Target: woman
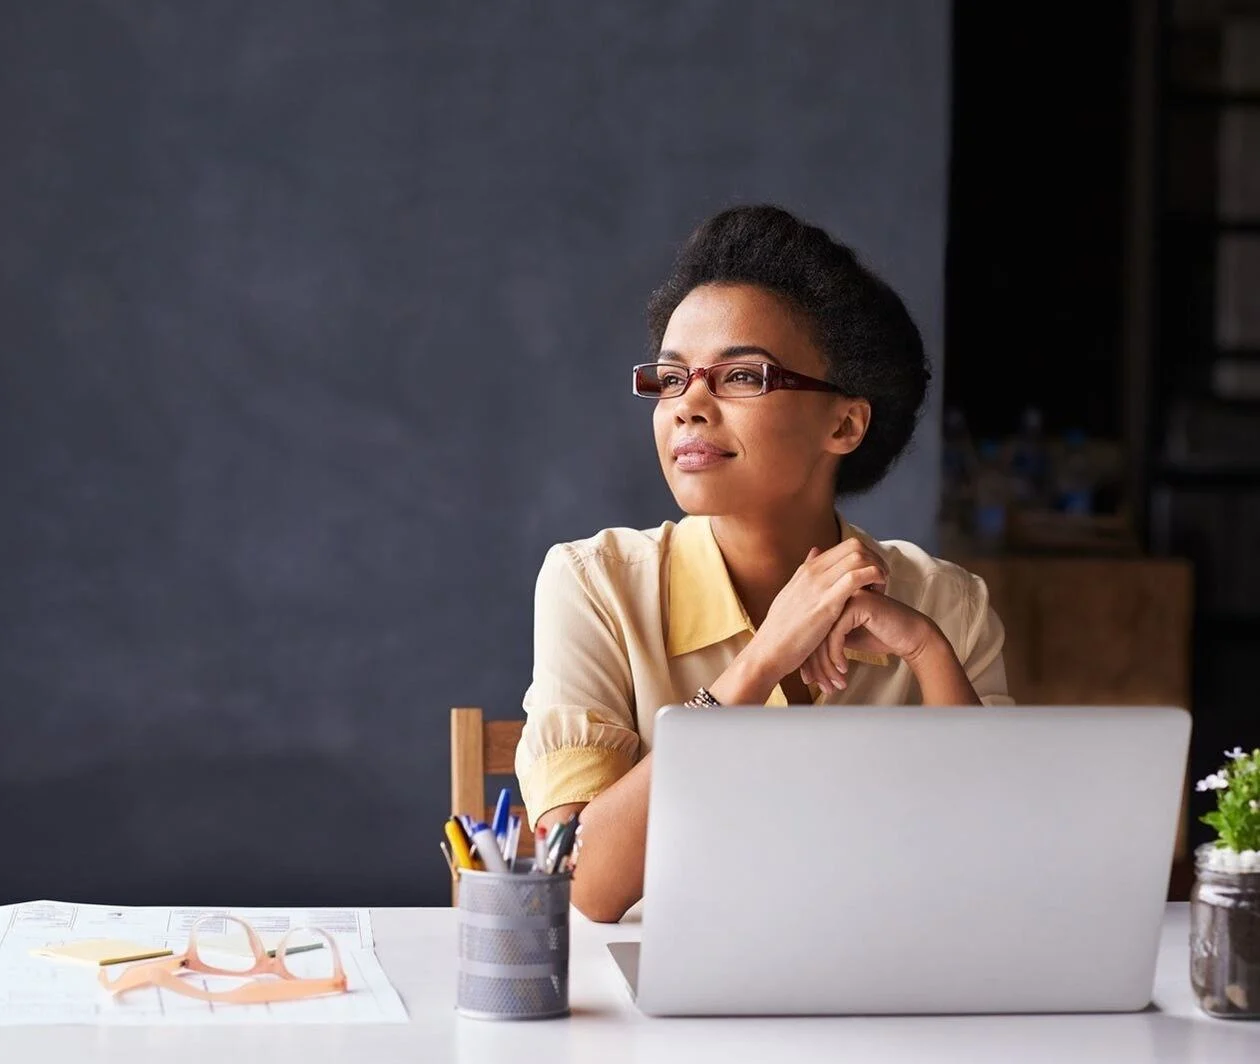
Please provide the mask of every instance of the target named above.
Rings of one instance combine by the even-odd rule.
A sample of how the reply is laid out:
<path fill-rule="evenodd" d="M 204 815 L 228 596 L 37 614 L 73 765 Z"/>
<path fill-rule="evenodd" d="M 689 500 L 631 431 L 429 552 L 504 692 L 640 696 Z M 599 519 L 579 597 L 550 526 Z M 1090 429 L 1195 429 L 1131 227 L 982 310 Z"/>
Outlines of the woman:
<path fill-rule="evenodd" d="M 909 442 L 930 379 L 921 339 L 900 298 L 840 243 L 778 208 L 759 206 L 725 210 L 692 233 L 666 283 L 651 298 L 648 317 L 656 362 L 635 368 L 635 391 L 653 402 L 655 441 L 662 469 L 685 519 L 645 530 L 617 528 L 549 550 L 537 582 L 534 677 L 524 700 L 527 718 L 515 765 L 531 823 L 547 827 L 580 811 L 583 849 L 572 900 L 591 920 L 616 922 L 642 894 L 653 716 L 664 705 L 806 704 L 1009 704 L 1001 652 L 1003 631 L 981 579 L 904 541 L 876 541 L 843 519 L 834 500 L 875 486 Z"/>

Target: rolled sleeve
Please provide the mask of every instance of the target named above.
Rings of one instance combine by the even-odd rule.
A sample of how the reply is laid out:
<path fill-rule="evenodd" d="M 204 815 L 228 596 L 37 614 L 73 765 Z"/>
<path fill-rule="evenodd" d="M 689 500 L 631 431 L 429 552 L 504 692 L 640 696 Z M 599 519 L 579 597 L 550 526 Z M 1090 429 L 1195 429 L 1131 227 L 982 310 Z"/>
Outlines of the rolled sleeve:
<path fill-rule="evenodd" d="M 1004 625 L 990 604 L 987 586 L 981 577 L 968 572 L 968 622 L 964 642 L 965 650 L 962 663 L 973 688 L 984 705 L 1009 706 L 1015 704 L 1008 692 L 1005 667 L 1002 653 L 1005 635 Z"/>
<path fill-rule="evenodd" d="M 533 677 L 523 702 L 527 720 L 516 752 L 515 767 L 531 830 L 545 811 L 567 803 L 589 802 L 631 769 L 637 760 L 640 742 L 634 719 L 632 678 L 628 658 L 614 618 L 593 593 L 579 557 L 568 544 L 557 544 L 547 552 L 536 584 Z"/>

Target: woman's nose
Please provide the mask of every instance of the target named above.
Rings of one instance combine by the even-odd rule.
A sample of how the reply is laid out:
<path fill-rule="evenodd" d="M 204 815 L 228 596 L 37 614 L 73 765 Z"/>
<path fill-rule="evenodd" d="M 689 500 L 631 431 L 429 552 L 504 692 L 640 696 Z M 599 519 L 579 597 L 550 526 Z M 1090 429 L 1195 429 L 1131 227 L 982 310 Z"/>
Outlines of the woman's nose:
<path fill-rule="evenodd" d="M 703 417 L 715 399 L 709 390 L 707 381 L 702 373 L 693 373 L 683 393 L 674 400 L 674 415 L 679 422 L 685 422 L 695 417 Z"/>

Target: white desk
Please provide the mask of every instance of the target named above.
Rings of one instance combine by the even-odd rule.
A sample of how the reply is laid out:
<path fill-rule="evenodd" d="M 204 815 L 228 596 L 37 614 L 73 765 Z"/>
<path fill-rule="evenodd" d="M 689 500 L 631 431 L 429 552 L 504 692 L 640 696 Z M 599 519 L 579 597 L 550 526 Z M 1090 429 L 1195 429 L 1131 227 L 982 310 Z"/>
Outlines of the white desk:
<path fill-rule="evenodd" d="M 574 912 L 571 960 L 571 1018 L 527 1023 L 495 1023 L 464 1019 L 455 1014 L 455 915 L 451 909 L 374 909 L 379 957 L 408 1007 L 411 1024 L 370 1027 L 201 1028 L 41 1027 L 0 1029 L 0 1061 L 45 1064 L 67 1060 L 239 1063 L 259 1059 L 291 1064 L 347 1059 L 369 1064 L 397 1061 L 419 1064 L 460 1061 L 616 1064 L 620 1062 L 763 1062 L 842 1061 L 846 1064 L 945 1061 L 966 1064 L 999 1064 L 1173 1062 L 1177 1064 L 1260 1064 L 1260 1023 L 1213 1020 L 1198 1012 L 1188 980 L 1188 908 L 1174 903 L 1167 914 L 1155 988 L 1155 1008 L 1139 1014 L 1039 1016 L 713 1019 L 647 1019 L 634 1008 L 604 943 L 638 937 L 639 925 L 632 915 L 621 926 L 594 925 Z"/>

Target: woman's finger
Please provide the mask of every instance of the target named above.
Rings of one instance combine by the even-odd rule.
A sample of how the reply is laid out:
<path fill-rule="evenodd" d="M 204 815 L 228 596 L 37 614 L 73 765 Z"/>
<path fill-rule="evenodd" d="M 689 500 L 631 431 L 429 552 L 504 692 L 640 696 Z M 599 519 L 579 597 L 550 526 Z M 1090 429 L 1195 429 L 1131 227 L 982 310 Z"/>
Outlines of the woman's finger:
<path fill-rule="evenodd" d="M 829 590 L 833 599 L 847 600 L 856 591 L 873 584 L 881 585 L 885 582 L 886 578 L 882 570 L 877 566 L 869 566 L 853 570 L 844 573 L 832 584 Z"/>
<path fill-rule="evenodd" d="M 830 693 L 834 688 L 833 678 L 825 660 L 825 652 L 822 645 L 811 652 L 807 660 L 808 667 L 812 678 L 822 689 L 826 693 Z"/>
<path fill-rule="evenodd" d="M 846 681 L 842 670 L 838 668 L 831 655 L 828 648 L 828 640 L 824 641 L 816 650 L 815 654 L 818 667 L 826 677 L 831 690 L 840 690 L 845 687 Z"/>
<path fill-rule="evenodd" d="M 850 555 L 859 554 L 865 551 L 865 546 L 861 540 L 856 537 L 850 537 L 824 551 L 818 553 L 826 555 L 824 562 L 828 566 Z"/>
<path fill-rule="evenodd" d="M 831 661 L 838 672 L 847 673 L 847 660 L 844 653 L 848 634 L 837 626 L 832 628 L 824 645 Z"/>
<path fill-rule="evenodd" d="M 826 678 L 820 669 L 817 657 L 817 649 L 808 655 L 802 667 L 803 677 L 807 677 L 806 682 L 816 684 L 826 690 L 827 686 Z"/>

